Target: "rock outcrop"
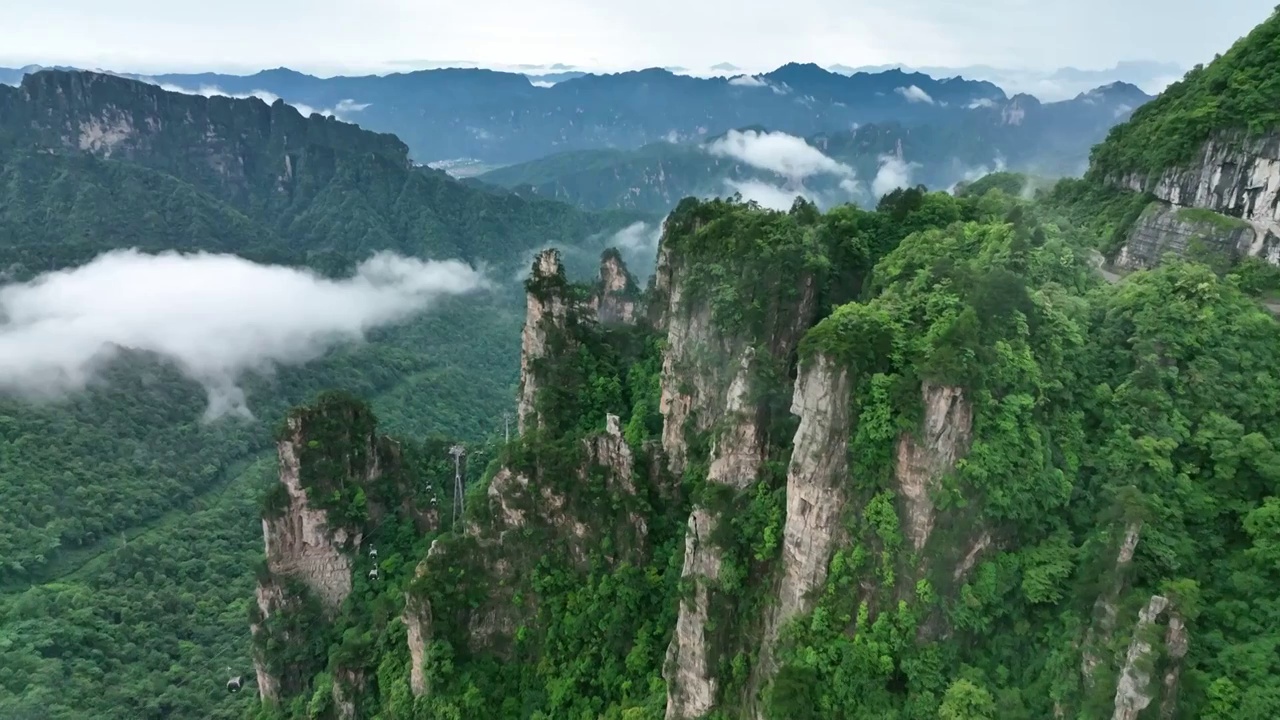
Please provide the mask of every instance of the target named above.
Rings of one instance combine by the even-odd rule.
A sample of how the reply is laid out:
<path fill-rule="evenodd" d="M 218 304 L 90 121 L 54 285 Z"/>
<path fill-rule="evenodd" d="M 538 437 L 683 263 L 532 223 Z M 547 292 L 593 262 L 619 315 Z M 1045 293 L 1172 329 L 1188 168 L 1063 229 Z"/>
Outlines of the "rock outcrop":
<path fill-rule="evenodd" d="M 337 490 L 360 488 L 363 512 L 372 522 L 404 504 L 404 499 L 395 487 L 383 495 L 373 490 L 385 473 L 401 461 L 399 445 L 376 434 L 376 424 L 368 407 L 346 396 L 334 395 L 290 414 L 278 439 L 279 485 L 268 498 L 262 521 L 266 563 L 257 583 L 255 619 L 250 626 L 254 637 L 254 657 L 260 697 L 265 700 L 280 700 L 304 690 L 304 682 L 327 660 L 298 649 L 307 643 L 308 625 L 331 622 L 352 590 L 354 561 L 363 539 L 362 525 L 335 522 L 334 496 L 342 497 L 341 504 L 350 504 L 350 498 Z M 352 674 L 342 701 L 348 703 L 364 684 Z M 286 665 L 277 653 L 280 647 L 294 648 Z"/>
<path fill-rule="evenodd" d="M 1161 211 L 1152 213 L 1147 222 L 1136 225 L 1130 235 L 1126 259 L 1132 268 L 1149 266 L 1160 258 L 1151 256 L 1151 249 L 1176 248 L 1188 230 L 1185 219 L 1171 220 L 1180 208 L 1198 208 L 1238 220 L 1242 224 L 1235 226 L 1221 222 L 1213 235 L 1218 245 L 1245 255 L 1262 257 L 1274 264 L 1280 263 L 1280 132 L 1251 137 L 1240 131 L 1219 133 L 1204 144 L 1196 160 L 1184 166 L 1169 168 L 1157 175 L 1133 174 L 1116 180 L 1122 185 L 1138 192 L 1149 192 L 1168 206 Z M 1203 224 L 1196 224 L 1195 232 L 1203 231 Z"/>
<path fill-rule="evenodd" d="M 1182 208 L 1157 201 L 1148 206 L 1135 223 L 1114 263 L 1117 267 L 1133 270 L 1155 267 L 1167 252 L 1183 257 L 1206 251 L 1229 257 L 1256 255 L 1256 231 L 1245 221 L 1206 210 Z"/>
<path fill-rule="evenodd" d="M 301 580 L 332 609 L 338 607 L 350 592 L 352 587 L 350 558 L 340 550 L 350 542 L 359 545 L 360 534 L 350 534 L 346 528 L 330 528 L 327 511 L 312 506 L 301 483 L 301 448 L 307 441 L 301 417 L 293 416 L 287 420 L 287 437 L 278 442 L 280 481 L 288 492 L 289 505 L 281 515 L 262 519 L 267 566 L 272 574 Z M 380 470 L 375 462 L 369 469 L 369 479 L 376 478 Z"/>
<path fill-rule="evenodd" d="M 967 453 L 972 439 L 973 411 L 961 388 L 933 384 L 925 381 L 922 388 L 924 415 L 920 436 L 905 433 L 899 438 L 895 473 L 905 518 L 905 534 L 915 552 L 922 551 L 930 536 L 936 516 L 931 496 L 942 476 L 953 469 L 957 461 Z"/>
<path fill-rule="evenodd" d="M 1085 636 L 1081 661 L 1081 674 L 1086 687 L 1092 686 L 1096 679 L 1096 670 L 1103 660 L 1101 654 L 1111 639 L 1117 620 L 1117 602 L 1127 583 L 1128 572 L 1141 536 L 1142 523 L 1134 520 L 1126 526 L 1117 551 L 1113 585 L 1095 601 L 1092 621 Z"/>
<path fill-rule="evenodd" d="M 467 581 L 484 586 L 483 602 L 450 612 L 411 592 L 404 613 L 413 664 L 410 687 L 416 695 L 431 692 L 421 671 L 422 656 L 433 634 L 432 623 L 447 622 L 466 629 L 468 650 L 505 657 L 513 645 L 518 628 L 538 611 L 538 592 L 528 584 L 528 573 L 541 556 L 552 552 L 575 567 L 587 569 L 598 556 L 606 563 L 620 562 L 644 551 L 648 531 L 647 520 L 638 509 L 641 480 L 649 481 L 650 475 L 637 476 L 635 451 L 625 441 L 619 416 L 605 413 L 603 431 L 581 437 L 575 400 L 585 395 L 573 387 L 552 385 L 557 382 L 586 383 L 578 369 L 579 350 L 596 341 L 602 329 L 596 313 L 610 312 L 614 322 L 636 322 L 633 280 L 616 254 L 606 253 L 602 260 L 601 281 L 592 297 L 567 282 L 558 252 L 548 249 L 537 256 L 528 283 L 528 309 L 522 344 L 519 416 L 522 435 L 535 428 L 543 434 L 521 439 L 521 450 L 509 453 L 488 482 L 483 509 L 468 517 L 460 532 L 434 544 L 418 573 L 427 576 L 464 563 L 469 568 Z M 546 448 L 567 432 L 573 434 L 579 450 L 572 462 L 547 462 Z M 539 396 L 549 386 L 558 391 L 554 406 L 538 406 Z M 610 508 L 601 508 L 599 496 L 608 494 Z M 613 509 L 619 512 L 610 522 L 603 516 Z M 570 457 L 558 446 L 557 461 Z"/>
<path fill-rule="evenodd" d="M 782 545 L 782 576 L 778 590 L 778 600 L 767 620 L 760 650 L 757 677 L 752 684 L 755 691 L 776 673 L 775 650 L 779 632 L 788 621 L 813 610 L 814 600 L 811 595 L 825 584 L 831 555 L 843 535 L 840 522 L 848 500 L 846 490 L 849 479 L 847 444 L 851 429 L 849 408 L 850 382 L 848 372 L 823 355 L 818 355 L 801 372 L 796 384 L 791 411 L 800 418 L 787 474 L 786 515 Z"/>
<path fill-rule="evenodd" d="M 815 311 L 816 289 L 812 275 L 788 279 L 797 294 L 787 301 L 768 295 L 778 288 L 758 287 L 755 301 L 769 307 L 761 326 L 728 332 L 715 324 L 710 300 L 691 292 L 689 272 L 664 236 L 655 279 L 655 294 L 665 306 L 655 314 L 665 323 L 667 340 L 661 383 L 661 411 L 664 417 L 663 448 L 672 475 L 679 477 L 690 463 L 688 438 L 709 432 L 710 450 L 706 483 L 741 492 L 757 480 L 768 448 L 768 414 L 760 399 L 766 389 L 791 391 L 789 380 L 774 377 L 765 382 L 763 368 L 789 362 Z M 703 717 L 716 706 L 719 683 L 711 663 L 713 651 L 708 631 L 709 609 L 721 583 L 722 553 L 713 541 L 720 520 L 718 513 L 707 507 L 694 506 L 687 524 L 682 578 L 692 589 L 681 601 L 676 627 L 665 659 L 663 673 L 667 683 L 667 720 Z"/>
<path fill-rule="evenodd" d="M 426 647 L 430 643 L 432 635 L 431 627 L 432 617 L 430 604 L 427 600 L 412 592 L 407 592 L 405 600 L 405 605 L 401 618 L 406 628 L 407 642 L 410 653 L 410 688 L 415 698 L 428 693 L 428 688 L 423 665 L 425 660 Z M 427 570 L 426 561 L 419 563 L 416 572 L 416 577 L 421 577 Z"/>
<path fill-rule="evenodd" d="M 602 257 L 601 266 L 597 286 L 590 299 L 590 306 L 598 322 L 606 324 L 633 324 L 637 321 L 640 291 L 637 282 L 624 265 L 619 254 L 615 251 L 606 251 Z"/>
<path fill-rule="evenodd" d="M 536 399 L 540 388 L 539 375 L 533 368 L 536 363 L 548 355 L 548 323 L 564 328 L 571 305 L 562 290 L 566 283 L 559 252 L 549 248 L 537 256 L 527 285 L 529 289 L 527 302 L 526 321 L 522 332 L 521 377 L 517 415 L 518 429 L 521 434 L 537 424 L 536 409 Z"/>
<path fill-rule="evenodd" d="M 1161 717 L 1172 717 L 1176 708 L 1176 692 L 1181 659 L 1187 652 L 1187 638 L 1184 624 L 1168 598 L 1154 594 L 1140 611 L 1117 683 L 1113 720 L 1136 720 L 1150 704 L 1156 695 L 1152 687 L 1152 675 L 1159 652 L 1155 646 L 1160 634 L 1155 626 L 1161 615 L 1168 615 L 1168 626 L 1164 637 L 1165 650 L 1169 665 L 1164 678 L 1165 695 L 1161 708 Z"/>
<path fill-rule="evenodd" d="M 346 668 L 339 668 L 334 672 L 331 694 L 334 704 L 336 717 L 340 720 L 357 720 L 356 698 L 365 688 L 365 677 L 363 671 Z"/>

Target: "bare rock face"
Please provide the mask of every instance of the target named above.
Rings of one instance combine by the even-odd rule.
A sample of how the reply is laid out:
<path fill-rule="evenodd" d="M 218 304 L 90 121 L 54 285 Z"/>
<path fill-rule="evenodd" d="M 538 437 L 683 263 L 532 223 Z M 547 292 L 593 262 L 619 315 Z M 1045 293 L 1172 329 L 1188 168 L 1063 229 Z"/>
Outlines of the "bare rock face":
<path fill-rule="evenodd" d="M 1141 215 L 1130 232 L 1128 239 L 1114 262 L 1117 267 L 1135 270 L 1157 266 L 1165 252 L 1184 257 L 1189 255 L 1195 246 L 1232 257 L 1256 255 L 1260 252 L 1255 229 L 1245 221 L 1207 211 L 1196 211 L 1155 201 Z M 1280 244 L 1267 250 L 1271 255 L 1280 250 Z"/>
<path fill-rule="evenodd" d="M 534 365 L 540 359 L 546 357 L 548 337 L 546 324 L 550 323 L 562 327 L 567 321 L 569 306 L 567 298 L 550 287 L 546 292 L 528 292 L 526 320 L 522 334 L 521 373 L 520 393 L 517 413 L 518 429 L 521 434 L 537 423 L 535 402 L 540 387 Z M 531 280 L 531 284 L 547 286 L 565 280 L 559 252 L 553 249 L 542 251 L 536 259 Z"/>
<path fill-rule="evenodd" d="M 639 288 L 618 254 L 610 252 L 603 256 L 600 271 L 598 286 L 590 301 L 591 308 L 599 322 L 609 324 L 617 323 L 630 325 L 636 323 L 638 316 L 638 299 Z"/>
<path fill-rule="evenodd" d="M 681 602 L 676 629 L 665 658 L 663 674 L 669 688 L 665 716 L 668 720 L 702 717 L 714 709 L 718 683 L 709 667 L 706 631 L 709 615 L 710 594 L 708 583 L 719 579 L 721 566 L 719 550 L 710 544 L 715 521 L 704 508 L 695 508 L 689 519 L 685 542 L 685 560 L 681 577 L 697 577 L 692 597 Z"/>
<path fill-rule="evenodd" d="M 712 328 L 710 307 L 702 302 L 690 308 L 685 301 L 685 281 L 672 270 L 669 253 L 664 248 L 660 250 L 655 285 L 659 293 L 665 293 L 667 300 L 658 320 L 666 325 L 667 347 L 664 357 L 660 394 L 660 411 L 664 418 L 662 445 L 672 475 L 678 477 L 683 473 L 687 461 L 686 426 L 691 414 L 698 410 L 693 430 L 706 431 L 713 419 L 708 409 L 713 400 L 715 378 L 711 373 L 695 371 L 699 355 L 709 352 L 707 346 L 715 336 Z"/>
<path fill-rule="evenodd" d="M 426 647 L 432 636 L 432 616 L 430 602 L 410 592 L 406 594 L 405 608 L 402 614 L 402 620 L 406 626 L 407 638 L 411 661 L 410 672 L 410 687 L 414 697 L 419 697 L 429 692 L 423 667 Z M 426 561 L 419 563 L 415 574 L 420 577 L 427 571 Z"/>
<path fill-rule="evenodd" d="M 1164 720 L 1172 720 L 1175 716 L 1177 708 L 1177 698 L 1180 679 L 1181 661 L 1188 651 L 1189 641 L 1185 625 L 1180 615 L 1171 611 L 1165 638 L 1165 651 L 1170 665 L 1165 673 L 1160 716 Z"/>
<path fill-rule="evenodd" d="M 338 549 L 351 540 L 359 544 L 360 536 L 349 537 L 345 528 L 329 528 L 327 514 L 324 510 L 311 507 L 300 481 L 299 449 L 304 442 L 301 419 L 292 416 L 288 420 L 289 436 L 278 443 L 281 482 L 287 489 L 291 504 L 280 517 L 263 519 L 264 538 L 268 569 L 275 575 L 297 578 L 306 584 L 331 608 L 337 608 L 351 591 L 351 560 Z"/>
<path fill-rule="evenodd" d="M 758 337 L 723 332 L 715 326 L 709 301 L 690 296 L 688 280 L 664 242 L 655 276 L 655 296 L 662 301 L 655 315 L 658 322 L 666 323 L 667 341 L 662 372 L 660 410 L 664 417 L 662 444 L 671 474 L 680 477 L 689 463 L 688 433 L 712 432 L 707 482 L 742 491 L 758 480 L 768 443 L 764 412 L 758 402 L 758 364 L 791 357 L 813 314 L 816 292 L 812 277 L 795 279 L 801 294 L 794 304 L 774 306 Z M 708 658 L 711 652 L 708 635 L 709 608 L 721 578 L 721 551 L 711 540 L 721 519 L 708 508 L 696 506 L 689 517 L 682 578 L 693 590 L 680 604 L 677 626 L 665 658 L 663 674 L 667 682 L 666 720 L 682 720 L 702 717 L 715 708 L 719 682 Z M 757 357 L 757 347 L 766 347 L 771 357 Z"/>
<path fill-rule="evenodd" d="M 843 490 L 849 480 L 847 445 L 850 429 L 849 399 L 850 381 L 847 373 L 821 354 L 801 372 L 794 391 L 791 412 L 800 417 L 787 474 L 787 506 L 782 548 L 782 576 L 778 592 L 778 601 L 767 621 L 759 655 L 759 672 L 752 688 L 758 689 L 777 672 L 774 656 L 779 631 L 788 621 L 813 609 L 814 602 L 810 596 L 826 582 L 828 565 L 835 546 L 842 536 L 840 521 L 848 500 Z"/>
<path fill-rule="evenodd" d="M 273 581 L 258 583 L 255 594 L 258 610 L 264 619 L 286 607 L 286 599 L 283 588 Z M 259 698 L 264 701 L 277 701 L 280 697 L 280 680 L 269 671 L 261 654 L 255 646 L 254 662 Z M 263 627 L 258 623 L 251 623 L 251 634 L 256 640 L 263 631 Z"/>
<path fill-rule="evenodd" d="M 1168 598 L 1154 594 L 1145 607 L 1141 610 L 1117 685 L 1113 720 L 1136 720 L 1153 698 L 1150 689 L 1150 669 L 1155 651 L 1147 636 L 1152 626 L 1169 605 Z"/>
<path fill-rule="evenodd" d="M 1200 208 L 1241 220 L 1252 229 L 1252 237 L 1242 233 L 1235 242 L 1249 241 L 1241 249 L 1243 254 L 1263 257 L 1273 264 L 1280 263 L 1280 132 L 1251 137 L 1237 131 L 1220 133 L 1203 144 L 1198 159 L 1184 167 L 1169 168 L 1158 176 L 1132 174 L 1120 180 L 1121 184 L 1136 191 L 1149 191 L 1168 205 L 1181 208 Z M 1130 255 L 1137 255 L 1139 248 L 1131 251 Z"/>
<path fill-rule="evenodd" d="M 918 552 L 924 547 L 932 531 L 935 512 L 930 494 L 939 479 L 954 468 L 957 461 L 967 453 L 972 439 L 972 408 L 961 388 L 936 385 L 926 382 L 923 386 L 924 419 L 921 436 L 905 433 L 899 438 L 895 473 L 906 516 L 905 531 L 913 549 Z"/>
<path fill-rule="evenodd" d="M 288 580 L 301 582 L 328 612 L 336 612 L 352 590 L 352 559 L 348 553 L 362 541 L 359 531 L 331 525 L 328 512 L 312 503 L 303 484 L 302 452 L 308 443 L 308 414 L 292 414 L 286 421 L 285 433 L 278 443 L 279 477 L 287 503 L 266 514 L 262 520 L 267 572 L 260 578 L 256 592 L 257 608 L 261 621 L 252 624 L 251 629 L 255 639 L 255 665 L 261 699 L 280 699 L 281 695 L 299 691 L 297 674 L 302 668 L 280 668 L 281 675 L 273 675 L 263 657 L 263 649 L 270 643 L 285 644 L 306 639 L 283 636 L 268 637 L 265 621 L 278 614 L 287 615 L 302 606 L 303 599 L 288 590 Z M 368 483 L 382 476 L 383 469 L 376 438 L 370 434 L 352 440 L 364 444 L 363 463 L 351 463 L 345 469 L 349 474 L 345 482 Z M 371 503 L 370 512 L 382 512 Z"/>

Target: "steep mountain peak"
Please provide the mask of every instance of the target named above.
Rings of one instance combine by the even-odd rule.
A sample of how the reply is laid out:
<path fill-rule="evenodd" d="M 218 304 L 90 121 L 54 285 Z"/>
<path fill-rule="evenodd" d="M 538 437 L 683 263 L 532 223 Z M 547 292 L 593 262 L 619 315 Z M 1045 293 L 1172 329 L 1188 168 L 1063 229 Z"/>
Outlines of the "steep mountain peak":
<path fill-rule="evenodd" d="M 1153 98 L 1136 85 L 1122 81 L 1116 81 L 1081 93 L 1076 96 L 1075 100 L 1095 99 L 1110 102 L 1124 102 L 1134 104 L 1145 103 Z"/>
<path fill-rule="evenodd" d="M 806 63 L 790 62 L 762 76 L 762 77 L 791 84 L 799 84 L 815 82 L 827 82 L 834 78 L 842 78 L 837 74 L 829 71 L 814 63 Z"/>

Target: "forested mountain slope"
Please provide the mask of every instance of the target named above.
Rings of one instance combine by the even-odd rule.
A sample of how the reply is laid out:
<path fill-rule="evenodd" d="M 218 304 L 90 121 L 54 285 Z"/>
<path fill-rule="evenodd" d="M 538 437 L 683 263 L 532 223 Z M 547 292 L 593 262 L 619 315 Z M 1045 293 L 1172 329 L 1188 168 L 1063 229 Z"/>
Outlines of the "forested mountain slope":
<path fill-rule="evenodd" d="M 339 398 L 294 413 L 281 442 L 281 499 L 267 506 L 268 572 L 260 576 L 254 632 L 264 716 L 560 718 L 978 718 L 1121 717 L 1271 718 L 1280 710 L 1275 664 L 1276 558 L 1278 388 L 1279 325 L 1236 288 L 1203 266 L 1179 263 L 1108 286 L 1091 267 L 1091 234 L 1075 230 L 1054 212 L 995 191 L 960 198 L 911 190 L 890 195 L 875 213 L 843 207 L 824 215 L 801 203 L 785 214 L 732 203 L 684 201 L 667 221 L 655 285 L 641 298 L 606 267 L 595 287 L 568 285 L 554 253 L 539 257 L 529 280 L 520 411 L 522 432 L 469 492 L 464 523 L 431 513 L 429 499 L 449 500 L 447 473 L 415 474 L 411 448 L 378 437 L 366 408 Z M 323 564 L 302 566 L 284 530 L 305 518 L 322 529 Z M 623 313 L 631 322 L 601 321 L 596 307 L 638 301 L 647 313 Z"/>
<path fill-rule="evenodd" d="M 607 149 L 567 152 L 487 172 L 478 178 L 531 197 L 554 198 L 592 209 L 624 208 L 657 212 L 670 211 L 684 196 L 722 197 L 753 183 L 762 183 L 787 195 L 803 194 L 825 207 L 850 202 L 869 207 L 896 184 L 944 189 L 990 172 L 1007 169 L 1056 178 L 1084 174 L 1090 148 L 1105 137 L 1109 129 L 1150 98 L 1135 87 L 1118 84 L 1089 92 L 1069 101 L 1043 104 L 1026 94 L 969 108 L 961 115 L 917 125 L 889 122 L 812 135 L 804 141 L 849 169 L 849 173 L 804 178 L 800 186 L 778 172 L 714 150 L 724 135 L 690 143 L 659 142 L 634 150 Z M 853 188 L 846 181 L 851 177 L 858 180 Z"/>
<path fill-rule="evenodd" d="M 1063 200 L 1070 205 L 1080 197 L 1084 206 L 1110 205 L 1124 210 L 1109 218 L 1110 252 L 1119 266 L 1127 268 L 1152 267 L 1167 253 L 1231 264 L 1242 258 L 1260 258 L 1271 264 L 1280 263 L 1280 117 L 1276 110 L 1280 97 L 1280 16 L 1272 16 L 1208 66 L 1198 66 L 1157 98 L 1134 113 L 1130 121 L 1116 127 L 1093 152 L 1088 177 L 1082 183 L 1064 188 Z"/>
<path fill-rule="evenodd" d="M 0 87 L 0 277 L 11 283 L 87 262 L 104 251 L 133 247 L 148 253 L 170 250 L 230 253 L 261 262 L 306 266 L 329 276 L 344 276 L 374 251 L 389 249 L 420 258 L 459 258 L 489 265 L 506 285 L 463 301 L 445 300 L 426 315 L 307 364 L 245 378 L 244 389 L 255 418 L 202 422 L 207 393 L 172 364 L 158 357 L 126 353 L 101 372 L 101 381 L 63 400 L 41 403 L 0 394 L 0 624 L 6 640 L 0 652 L 0 716 L 69 718 L 236 717 L 244 711 L 244 696 L 226 697 L 224 667 L 249 668 L 244 608 L 251 585 L 257 523 L 253 515 L 264 477 L 257 459 L 271 447 L 271 428 L 286 409 L 326 388 L 341 388 L 375 401 L 388 424 L 411 436 L 445 435 L 479 441 L 500 430 L 518 374 L 519 286 L 506 280 L 529 252 L 548 242 L 589 247 L 636 218 L 586 215 L 567 206 L 467 188 L 442 174 L 410 166 L 406 147 L 395 138 L 316 116 L 305 118 L 287 104 L 174 94 L 145 83 L 90 73 L 47 71 L 27 76 L 19 88 Z"/>
<path fill-rule="evenodd" d="M 749 203 L 684 199 L 665 221 L 654 282 L 642 293 L 608 253 L 594 285 L 570 284 L 554 251 L 538 256 L 529 273 L 518 405 L 519 431 L 467 492 L 461 520 L 432 509 L 453 500 L 439 450 L 424 463 L 416 447 L 381 435 L 367 406 L 337 395 L 292 412 L 280 437 L 280 486 L 263 507 L 268 566 L 260 573 L 252 622 L 262 718 L 363 717 L 663 720 L 1177 718 L 1263 720 L 1279 716 L 1280 478 L 1280 325 L 1249 296 L 1251 269 L 1178 258 L 1124 277 L 1097 273 L 1097 249 L 1113 249 L 1151 199 L 1104 172 L 1105 144 L 1089 176 L 1024 200 L 1025 179 L 1005 174 L 969 184 L 955 195 L 910 189 L 889 193 L 872 212 L 845 205 L 823 213 L 807 202 L 774 212 Z M 1275 26 L 1274 17 L 1219 61 L 1231 66 Z M 296 527 L 319 528 L 308 547 L 297 544 Z"/>

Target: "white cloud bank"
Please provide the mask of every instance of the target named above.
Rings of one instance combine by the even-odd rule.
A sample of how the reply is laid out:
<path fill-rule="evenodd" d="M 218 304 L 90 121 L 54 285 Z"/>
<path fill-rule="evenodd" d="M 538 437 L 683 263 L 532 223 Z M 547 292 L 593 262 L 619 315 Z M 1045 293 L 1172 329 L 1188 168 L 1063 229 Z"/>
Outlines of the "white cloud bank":
<path fill-rule="evenodd" d="M 797 196 L 819 204 L 833 204 L 847 200 L 858 192 L 860 188 L 853 168 L 828 156 L 799 137 L 780 132 L 731 131 L 724 137 L 707 144 L 706 150 L 713 155 L 736 159 L 758 169 L 768 171 L 785 178 L 785 184 L 781 186 L 757 179 L 725 180 L 729 190 L 764 207 L 777 210 L 789 210 Z M 840 178 L 839 188 L 847 197 L 822 197 L 805 187 L 804 182 L 809 177 L 826 175 Z"/>
<path fill-rule="evenodd" d="M 754 131 L 740 132 L 732 129 L 723 137 L 708 144 L 707 151 L 717 156 L 734 158 L 760 169 L 771 171 L 794 181 L 799 181 L 814 175 L 827 174 L 850 178 L 854 178 L 854 170 L 849 166 L 830 158 L 801 138 L 781 132 L 762 133 Z"/>
<path fill-rule="evenodd" d="M 915 85 L 911 85 L 906 87 L 901 87 L 895 88 L 895 92 L 903 96 L 908 102 L 915 103 L 921 102 L 929 104 L 933 104 L 934 100 L 927 92 Z"/>
<path fill-rule="evenodd" d="M 295 365 L 314 359 L 340 343 L 362 340 L 368 329 L 401 321 L 427 308 L 436 298 L 475 291 L 489 284 L 480 272 L 458 261 L 423 261 L 383 252 L 363 262 L 350 279 L 330 280 L 301 269 L 257 264 L 231 255 L 167 253 L 149 256 L 132 249 L 106 253 L 81 267 L 47 273 L 29 282 L 0 286 L 0 392 L 36 397 L 57 396 L 84 388 L 103 365 L 124 349 L 153 352 L 174 362 L 184 374 L 203 385 L 209 396 L 207 419 L 229 414 L 250 415 L 238 380 L 248 372 L 266 372 L 278 365 Z"/>
<path fill-rule="evenodd" d="M 170 92 L 207 97 L 219 96 L 240 99 L 256 97 L 270 105 L 283 98 L 266 90 L 252 90 L 247 93 L 230 93 L 216 86 L 202 86 L 196 90 L 168 83 L 158 83 L 160 88 Z M 300 112 L 305 118 L 315 113 L 327 117 L 333 116 L 341 119 L 346 115 L 361 111 L 369 107 L 371 103 L 358 103 L 351 99 L 343 99 L 332 108 L 316 108 L 303 103 L 284 101 Z"/>
<path fill-rule="evenodd" d="M 911 188 L 912 171 L 918 164 L 905 161 L 900 155 L 887 154 L 880 157 L 880 166 L 876 176 L 872 182 L 872 190 L 874 197 L 878 199 L 898 188 Z"/>
<path fill-rule="evenodd" d="M 662 225 L 652 225 L 642 221 L 638 221 L 620 230 L 611 237 L 609 245 L 623 251 L 654 256 L 655 258 L 662 230 Z"/>

